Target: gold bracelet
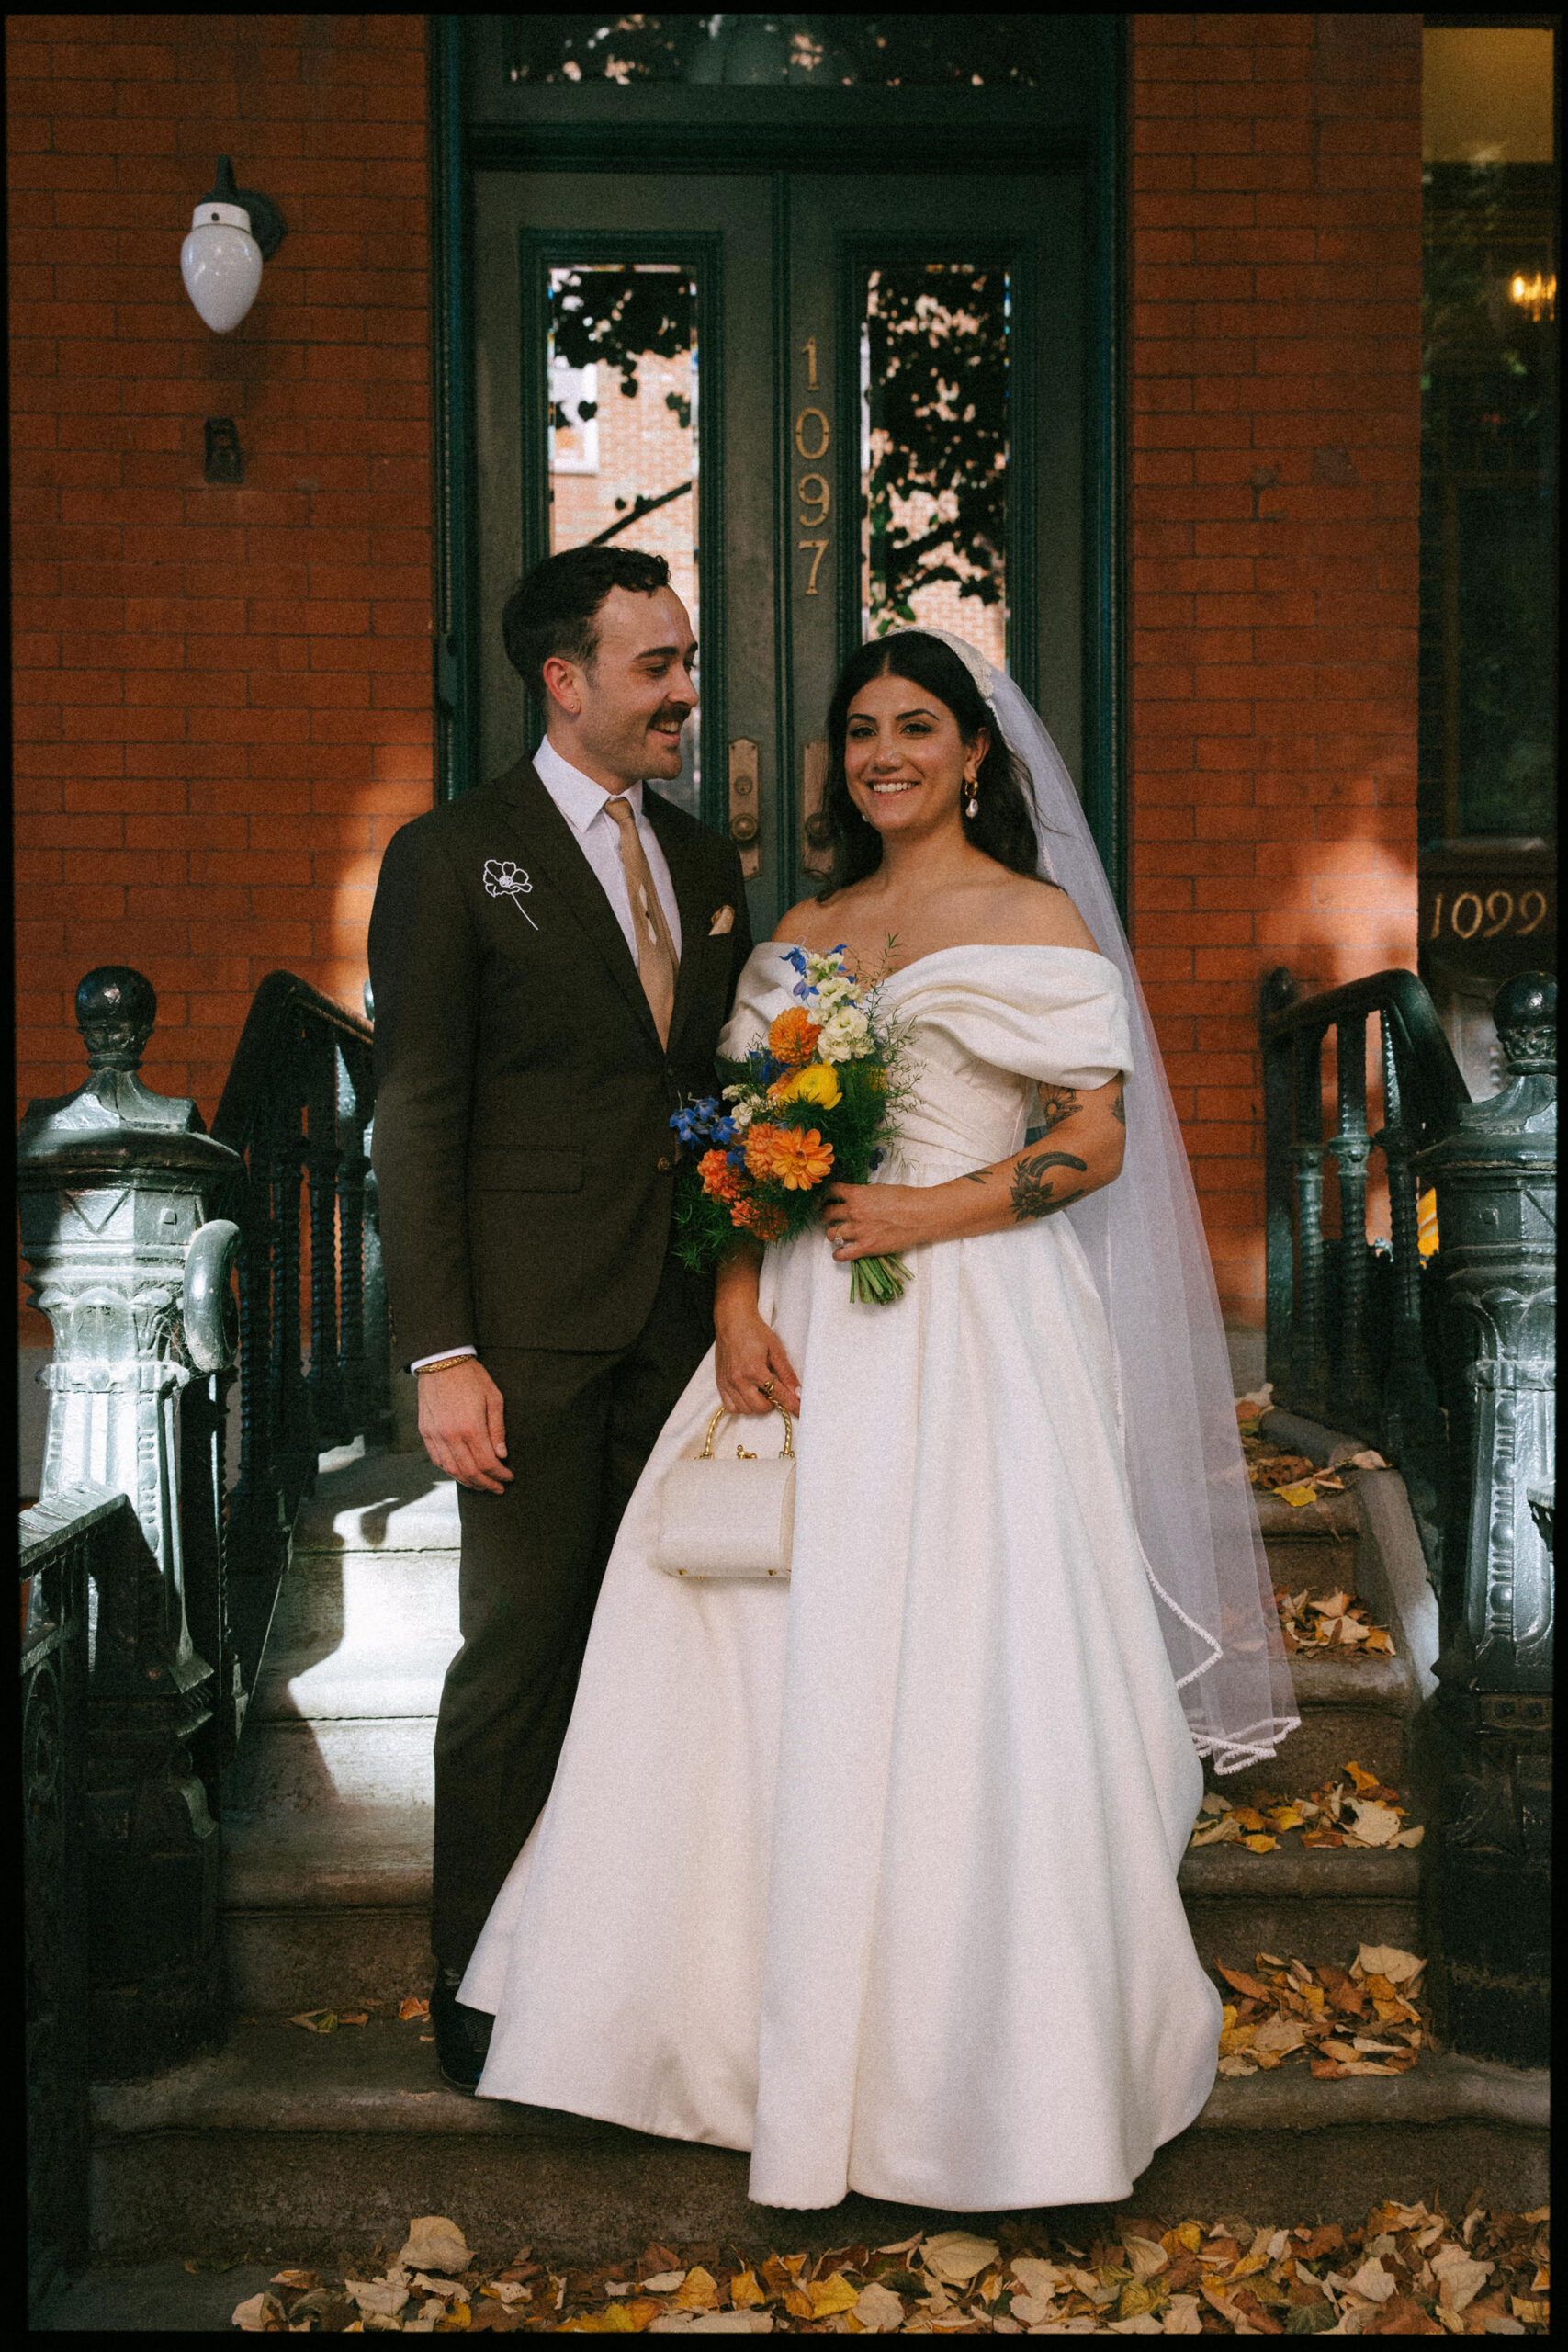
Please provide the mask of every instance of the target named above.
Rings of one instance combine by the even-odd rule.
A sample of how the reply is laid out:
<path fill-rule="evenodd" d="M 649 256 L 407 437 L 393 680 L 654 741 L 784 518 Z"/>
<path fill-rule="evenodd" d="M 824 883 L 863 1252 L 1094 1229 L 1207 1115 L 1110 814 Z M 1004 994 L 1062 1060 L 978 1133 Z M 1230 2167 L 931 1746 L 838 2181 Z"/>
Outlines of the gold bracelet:
<path fill-rule="evenodd" d="M 442 1359 L 421 1364 L 415 1373 L 416 1377 L 451 1368 L 457 1364 L 478 1360 L 471 1353 L 459 1353 Z"/>

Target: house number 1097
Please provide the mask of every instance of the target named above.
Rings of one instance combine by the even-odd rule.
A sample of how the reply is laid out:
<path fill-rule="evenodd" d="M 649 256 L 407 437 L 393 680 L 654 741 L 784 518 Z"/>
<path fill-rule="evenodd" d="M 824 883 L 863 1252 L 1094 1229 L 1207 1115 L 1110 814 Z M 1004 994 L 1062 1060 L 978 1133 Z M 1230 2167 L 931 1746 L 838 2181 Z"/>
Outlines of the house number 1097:
<path fill-rule="evenodd" d="M 808 465 L 826 457 L 831 443 L 831 426 L 827 413 L 816 405 L 803 407 L 795 420 L 794 435 L 796 452 Z M 800 503 L 799 528 L 808 532 L 819 529 L 826 524 L 831 506 L 831 488 L 824 472 L 808 470 L 796 481 L 795 493 Z M 818 574 L 829 542 L 825 537 L 800 537 L 797 551 L 811 553 L 812 559 L 805 594 L 814 597 L 818 592 Z M 809 364 L 808 389 L 818 389 L 818 360 L 816 338 L 809 338 L 804 347 Z"/>

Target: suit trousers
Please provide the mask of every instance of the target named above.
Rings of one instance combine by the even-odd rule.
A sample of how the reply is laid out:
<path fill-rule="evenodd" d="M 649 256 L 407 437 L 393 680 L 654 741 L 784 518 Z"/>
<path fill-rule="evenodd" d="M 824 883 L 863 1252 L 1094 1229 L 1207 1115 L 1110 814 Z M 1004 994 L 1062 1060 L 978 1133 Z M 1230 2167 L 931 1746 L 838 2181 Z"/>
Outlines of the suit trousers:
<path fill-rule="evenodd" d="M 502 1393 L 510 1485 L 501 1496 L 460 1488 L 460 1646 L 446 1674 L 436 1730 L 432 1946 L 439 1966 L 463 1968 L 498 1893 L 547 1799 L 568 1724 L 595 1602 L 620 1521 L 653 1444 L 713 1338 L 711 1283 L 667 1256 L 649 1316 L 636 1340 L 613 1352 L 485 1348 L 481 1361 Z"/>

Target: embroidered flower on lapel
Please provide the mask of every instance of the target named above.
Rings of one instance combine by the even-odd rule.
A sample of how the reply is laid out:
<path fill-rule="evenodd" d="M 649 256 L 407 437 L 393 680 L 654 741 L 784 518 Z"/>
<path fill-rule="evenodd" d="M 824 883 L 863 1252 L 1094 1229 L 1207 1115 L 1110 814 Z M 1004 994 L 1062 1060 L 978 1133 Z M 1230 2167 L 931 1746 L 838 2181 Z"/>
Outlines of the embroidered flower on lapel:
<path fill-rule="evenodd" d="M 531 892 L 532 885 L 528 874 L 517 866 L 513 861 L 491 859 L 486 862 L 483 871 L 483 880 L 487 894 L 493 898 L 508 897 L 520 914 L 537 931 L 539 927 L 522 905 L 520 895 Z"/>

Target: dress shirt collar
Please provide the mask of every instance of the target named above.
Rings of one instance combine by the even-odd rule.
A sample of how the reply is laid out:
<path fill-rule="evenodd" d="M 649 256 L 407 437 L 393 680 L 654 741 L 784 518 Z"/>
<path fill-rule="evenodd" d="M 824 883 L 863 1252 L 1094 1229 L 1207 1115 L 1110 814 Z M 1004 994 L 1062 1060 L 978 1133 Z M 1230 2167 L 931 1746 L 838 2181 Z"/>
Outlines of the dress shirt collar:
<path fill-rule="evenodd" d="M 609 798 L 621 796 L 628 801 L 637 819 L 642 817 L 643 787 L 640 782 L 614 795 L 568 762 L 546 736 L 533 757 L 537 776 L 579 838 L 603 812 Z"/>

